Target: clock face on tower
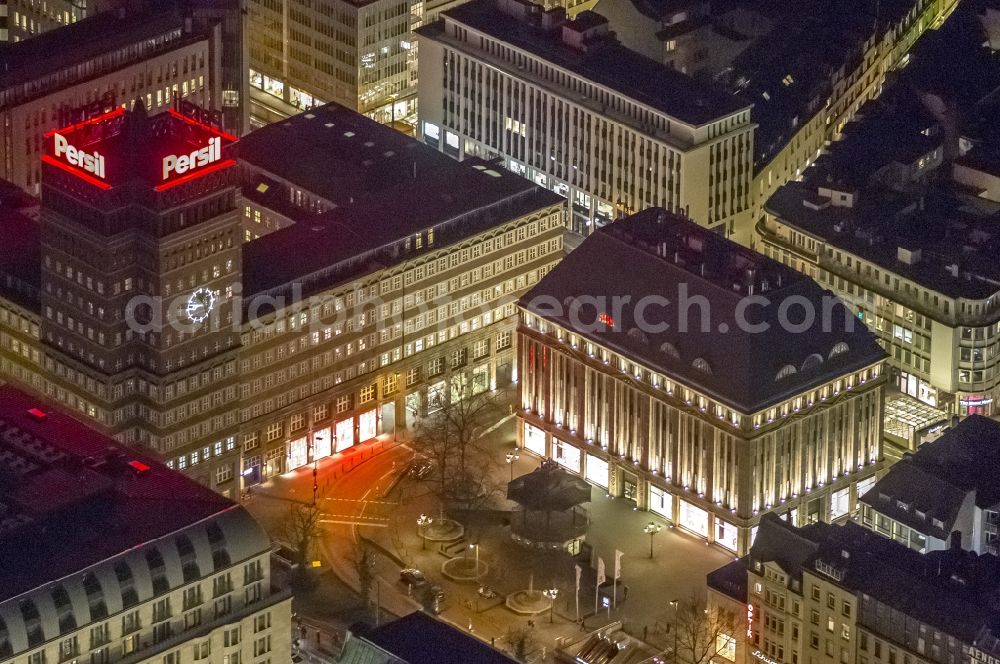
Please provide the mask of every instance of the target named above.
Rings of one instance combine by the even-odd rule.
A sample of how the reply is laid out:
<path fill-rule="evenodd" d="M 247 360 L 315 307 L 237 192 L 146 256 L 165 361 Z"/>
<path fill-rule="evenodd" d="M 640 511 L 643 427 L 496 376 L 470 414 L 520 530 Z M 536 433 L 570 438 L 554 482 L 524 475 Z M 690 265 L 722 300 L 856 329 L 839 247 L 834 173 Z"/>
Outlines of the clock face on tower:
<path fill-rule="evenodd" d="M 206 320 L 214 307 L 216 300 L 216 296 L 215 292 L 207 288 L 202 287 L 194 291 L 189 298 L 186 305 L 186 312 L 189 319 L 196 323 L 200 323 Z"/>

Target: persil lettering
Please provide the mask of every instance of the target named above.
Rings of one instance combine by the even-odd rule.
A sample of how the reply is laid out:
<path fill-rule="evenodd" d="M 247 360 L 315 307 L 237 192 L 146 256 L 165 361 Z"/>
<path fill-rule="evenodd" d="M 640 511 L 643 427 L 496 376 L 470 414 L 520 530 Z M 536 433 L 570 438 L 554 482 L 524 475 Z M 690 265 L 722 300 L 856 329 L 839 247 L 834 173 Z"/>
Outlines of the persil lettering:
<path fill-rule="evenodd" d="M 65 160 L 69 164 L 77 167 L 100 178 L 105 179 L 105 164 L 104 157 L 96 151 L 88 153 L 70 144 L 66 138 L 57 132 L 54 136 L 55 157 Z"/>
<path fill-rule="evenodd" d="M 193 169 L 202 167 L 219 160 L 221 156 L 221 140 L 218 136 L 209 139 L 208 143 L 205 147 L 184 155 L 169 155 L 164 157 L 162 163 L 162 180 L 167 180 L 172 174 L 181 175 Z"/>

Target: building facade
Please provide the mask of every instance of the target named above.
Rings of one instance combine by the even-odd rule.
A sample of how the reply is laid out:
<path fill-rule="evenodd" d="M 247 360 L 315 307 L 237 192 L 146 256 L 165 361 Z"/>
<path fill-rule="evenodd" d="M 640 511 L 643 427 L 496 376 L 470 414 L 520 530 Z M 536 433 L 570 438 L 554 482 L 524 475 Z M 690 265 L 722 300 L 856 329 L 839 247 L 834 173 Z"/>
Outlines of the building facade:
<path fill-rule="evenodd" d="M 281 0 L 251 0 L 250 5 L 250 78 L 252 100 L 251 113 L 256 124 L 262 125 L 332 101 L 356 110 L 382 123 L 413 122 L 416 100 L 416 68 L 417 46 L 412 30 L 422 21 L 424 2 L 408 0 L 330 0 L 315 4 Z"/>
<path fill-rule="evenodd" d="M 895 465 L 862 498 L 862 525 L 922 553 L 957 546 L 976 553 L 997 555 L 1000 550 L 1000 493 L 996 481 L 997 468 L 1000 464 L 1000 424 L 982 416 L 972 415 L 951 428 L 935 441 L 927 443 Z"/>
<path fill-rule="evenodd" d="M 954 167 L 974 144 L 982 151 L 995 150 L 997 138 L 978 129 L 978 107 L 989 103 L 1000 76 L 994 54 L 983 45 L 982 26 L 972 6 L 963 7 L 908 55 L 911 65 L 896 74 L 896 83 L 865 107 L 864 112 L 801 178 L 778 189 L 767 201 L 758 230 L 762 252 L 812 276 L 843 298 L 867 321 L 891 356 L 894 385 L 905 394 L 954 414 L 992 414 L 1000 380 L 997 368 L 997 278 L 993 256 L 998 248 L 992 233 L 997 209 L 985 192 L 968 186 Z M 954 65 L 964 70 L 978 69 L 982 83 L 967 82 L 961 94 L 943 91 Z M 946 115 L 937 111 L 944 104 L 955 110 Z"/>
<path fill-rule="evenodd" d="M 868 29 L 852 27 L 853 40 L 845 42 L 844 60 L 830 69 L 827 76 L 818 80 L 806 106 L 783 114 L 773 132 L 769 149 L 757 155 L 751 189 L 754 203 L 751 215 L 754 225 L 763 220 L 765 204 L 780 187 L 799 178 L 831 143 L 841 138 L 844 127 L 855 118 L 863 104 L 880 96 L 890 74 L 908 63 L 910 50 L 926 31 L 939 27 L 951 14 L 958 4 L 957 0 L 914 0 L 883 10 L 881 3 L 867 10 L 871 14 Z M 770 92 L 781 94 L 784 74 L 775 72 L 763 85 L 754 86 L 754 93 L 761 95 Z M 762 241 L 755 229 L 751 236 L 754 243 Z M 814 38 L 804 44 L 811 50 Z"/>
<path fill-rule="evenodd" d="M 122 17 L 116 12 L 104 13 L 7 48 L 1 57 L 9 70 L 0 85 L 0 176 L 37 196 L 41 190 L 41 161 L 47 132 L 108 112 L 140 98 L 151 113 L 171 108 L 175 95 L 208 108 L 221 108 L 220 71 L 217 51 L 221 45 L 219 29 L 195 30 L 186 23 L 182 14 L 169 7 Z"/>
<path fill-rule="evenodd" d="M 227 152 L 233 137 L 173 111 L 148 118 L 119 111 L 79 129 L 86 154 L 100 154 L 105 179 L 47 156 L 45 205 L 40 225 L 13 213 L 7 223 L 24 242 L 23 250 L 3 261 L 3 375 L 87 416 L 124 441 L 149 446 L 176 468 L 233 497 L 243 487 L 388 434 L 425 410 L 436 394 L 506 387 L 518 377 L 513 351 L 516 298 L 561 259 L 564 203 L 557 195 L 473 161 L 464 165 L 342 107 L 331 104 L 246 138 L 239 169 Z M 172 162 L 169 176 L 156 170 L 158 154 L 130 157 L 113 151 L 144 127 L 158 136 L 187 136 L 209 151 L 209 163 L 186 173 Z M 262 219 L 283 219 L 280 230 L 260 231 Z M 140 181 L 121 180 L 130 169 L 141 175 Z"/>
<path fill-rule="evenodd" d="M 678 212 L 724 235 L 731 235 L 748 220 L 753 139 L 749 105 L 625 48 L 609 32 L 606 20 L 592 12 L 580 13 L 570 22 L 561 8 L 543 10 L 541 6 L 517 0 L 478 0 L 442 13 L 442 20 L 418 30 L 423 53 L 420 62 L 420 130 L 425 142 L 458 159 L 468 156 L 501 160 L 505 168 L 569 199 L 572 230 L 580 237 L 624 215 L 654 205 Z"/>
<path fill-rule="evenodd" d="M 922 664 L 988 660 L 996 654 L 996 609 L 988 599 L 1000 583 L 1000 573 L 995 556 L 976 557 L 959 549 L 920 554 L 850 522 L 843 525 L 817 524 L 796 528 L 770 514 L 762 522 L 759 537 L 748 556 L 708 575 L 710 601 L 745 616 L 743 631 L 725 657 L 715 657 L 716 662 L 779 664 L 848 664 L 900 662 Z"/>
<path fill-rule="evenodd" d="M 93 3 L 86 0 L 58 0 L 42 3 L 29 0 L 3 0 L 0 4 L 0 42 L 19 42 L 50 30 L 74 23 L 93 13 Z"/>
<path fill-rule="evenodd" d="M 38 400 L 9 386 L 0 387 L 0 428 L 4 478 L 0 584 L 0 663 L 69 661 L 150 663 L 203 661 L 222 662 L 289 662 L 291 658 L 291 593 L 279 587 L 270 570 L 270 541 L 262 529 L 243 508 L 63 414 L 52 412 Z"/>
<path fill-rule="evenodd" d="M 858 495 L 870 488 L 882 466 L 883 355 L 869 331 L 854 325 L 842 304 L 822 300 L 824 292 L 809 279 L 686 221 L 652 208 L 614 224 L 587 239 L 521 300 L 518 354 L 521 380 L 518 442 L 523 449 L 554 460 L 616 496 L 624 498 L 678 526 L 740 555 L 750 548 L 762 513 L 781 512 L 796 523 L 841 520 L 856 511 Z M 838 312 L 821 325 L 817 318 L 791 332 L 777 320 L 792 300 Z M 764 309 L 750 326 L 741 317 L 755 294 Z M 607 274 L 617 275 L 609 286 Z"/>

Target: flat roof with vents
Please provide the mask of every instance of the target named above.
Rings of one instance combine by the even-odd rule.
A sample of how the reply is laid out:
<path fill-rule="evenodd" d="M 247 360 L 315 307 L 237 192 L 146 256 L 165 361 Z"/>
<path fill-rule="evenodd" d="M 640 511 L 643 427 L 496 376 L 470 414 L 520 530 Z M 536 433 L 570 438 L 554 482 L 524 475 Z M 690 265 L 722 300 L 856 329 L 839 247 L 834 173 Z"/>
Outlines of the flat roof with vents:
<path fill-rule="evenodd" d="M 243 196 L 272 210 L 277 199 L 265 197 L 257 188 L 261 181 L 271 182 L 269 193 L 290 201 L 292 190 L 323 201 L 325 212 L 317 213 L 283 204 L 280 212 L 298 222 L 243 245 L 244 294 L 255 294 L 302 281 L 306 290 L 323 288 L 329 281 L 312 281 L 313 275 L 336 271 L 346 263 L 357 262 L 359 273 L 375 262 L 384 267 L 406 258 L 392 246 L 435 228 L 435 247 L 462 239 L 462 233 L 483 232 L 481 225 L 442 234 L 440 225 L 471 217 L 489 217 L 494 226 L 566 200 L 555 193 L 482 160 L 468 158 L 460 162 L 388 126 L 376 122 L 348 108 L 332 103 L 311 110 L 312 120 L 302 115 L 256 130 L 241 140 L 239 157 L 244 175 Z"/>

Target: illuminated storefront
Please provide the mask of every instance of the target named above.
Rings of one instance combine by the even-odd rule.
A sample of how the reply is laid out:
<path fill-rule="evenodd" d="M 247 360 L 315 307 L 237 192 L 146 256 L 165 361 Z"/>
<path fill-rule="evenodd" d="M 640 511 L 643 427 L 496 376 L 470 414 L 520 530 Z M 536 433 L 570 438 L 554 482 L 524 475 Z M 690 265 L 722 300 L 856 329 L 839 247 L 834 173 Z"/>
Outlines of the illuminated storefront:
<path fill-rule="evenodd" d="M 738 545 L 738 530 L 736 526 L 716 517 L 716 543 L 731 551 L 736 552 Z"/>
<path fill-rule="evenodd" d="M 332 443 L 332 433 L 331 428 L 327 427 L 313 433 L 313 459 L 326 457 L 331 455 L 333 450 Z"/>
<path fill-rule="evenodd" d="M 589 454 L 586 456 L 585 479 L 605 489 L 608 489 L 609 467 L 608 462 L 604 459 L 594 455 Z"/>
<path fill-rule="evenodd" d="M 250 72 L 250 84 L 254 87 L 274 96 L 282 99 L 284 95 L 284 83 L 278 79 L 270 77 L 251 69 Z"/>
<path fill-rule="evenodd" d="M 975 394 L 960 396 L 959 401 L 960 411 L 960 415 L 964 416 L 976 414 L 986 416 L 991 416 L 993 409 L 992 405 L 993 399 L 987 395 Z"/>
<path fill-rule="evenodd" d="M 525 423 L 524 428 L 524 439 L 523 443 L 525 449 L 537 455 L 542 456 L 546 456 L 546 439 L 544 431 L 532 425 Z"/>
<path fill-rule="evenodd" d="M 679 525 L 695 534 L 707 538 L 709 534 L 708 523 L 708 512 L 686 501 L 681 500 L 679 506 Z"/>
<path fill-rule="evenodd" d="M 576 473 L 581 473 L 581 453 L 578 448 L 568 443 L 557 438 L 553 438 L 553 457 L 557 463 L 570 470 Z"/>
<path fill-rule="evenodd" d="M 831 493 L 831 511 L 830 520 L 832 521 L 847 515 L 850 509 L 850 487 L 845 487 Z"/>
<path fill-rule="evenodd" d="M 673 496 L 670 492 L 652 484 L 649 485 L 649 510 L 661 516 L 671 520 L 673 519 Z"/>
<path fill-rule="evenodd" d="M 308 447 L 307 438 L 303 437 L 288 443 L 287 470 L 291 471 L 304 465 L 309 462 Z"/>
<path fill-rule="evenodd" d="M 376 408 L 359 415 L 359 442 L 364 442 L 373 438 L 377 435 L 378 417 Z"/>
<path fill-rule="evenodd" d="M 336 423 L 335 427 L 336 437 L 336 442 L 335 451 L 340 452 L 354 445 L 354 430 L 353 419 L 350 418 Z"/>

